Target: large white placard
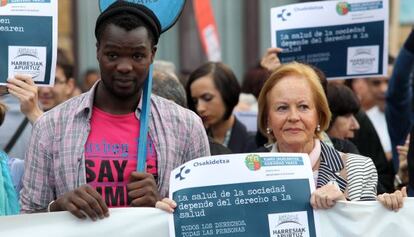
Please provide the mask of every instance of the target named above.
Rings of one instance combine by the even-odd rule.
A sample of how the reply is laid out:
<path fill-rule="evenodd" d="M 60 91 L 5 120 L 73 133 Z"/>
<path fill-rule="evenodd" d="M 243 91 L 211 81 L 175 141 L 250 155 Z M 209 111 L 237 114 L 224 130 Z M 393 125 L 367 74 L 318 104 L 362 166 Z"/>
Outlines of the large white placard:
<path fill-rule="evenodd" d="M 278 236 L 282 233 L 290 233 L 301 236 L 319 236 L 318 217 L 310 205 L 310 196 L 315 186 L 308 155 L 304 154 L 284 153 L 253 153 L 251 154 L 238 154 L 206 157 L 192 160 L 172 171 L 170 179 L 170 198 L 174 199 L 178 204 L 174 214 L 170 219 L 170 236 L 235 236 L 239 237 L 250 236 Z"/>
<path fill-rule="evenodd" d="M 283 52 L 279 55 L 282 62 L 299 61 L 315 65 L 323 71 L 329 79 L 382 76 L 387 75 L 388 52 L 388 17 L 389 5 L 388 0 L 349 0 L 347 1 L 323 1 L 295 4 L 278 7 L 271 9 L 271 38 L 272 46 L 283 48 Z"/>
<path fill-rule="evenodd" d="M 4 85 L 7 79 L 17 74 L 23 74 L 30 75 L 38 86 L 54 85 L 57 49 L 57 8 L 58 0 L 8 0 L 1 3 L 0 10 L 0 85 Z"/>

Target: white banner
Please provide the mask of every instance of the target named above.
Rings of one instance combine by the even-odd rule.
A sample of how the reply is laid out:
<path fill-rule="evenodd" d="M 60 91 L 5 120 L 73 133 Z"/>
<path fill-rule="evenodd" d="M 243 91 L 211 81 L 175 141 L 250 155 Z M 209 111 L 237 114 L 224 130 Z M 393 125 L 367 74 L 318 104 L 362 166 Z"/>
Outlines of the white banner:
<path fill-rule="evenodd" d="M 34 237 L 56 236 L 63 237 L 88 237 L 92 236 L 107 237 L 124 237 L 137 236 L 168 237 L 168 218 L 169 214 L 154 208 L 119 208 L 115 209 L 110 209 L 110 217 L 94 222 L 87 220 L 80 220 L 66 212 L 30 214 L 5 217 L 0 217 L 0 236 L 15 237 L 23 237 L 27 236 Z M 332 209 L 325 211 L 318 211 L 321 223 L 321 229 L 322 235 L 327 237 L 332 236 L 366 236 L 387 237 L 392 236 L 399 237 L 412 236 L 412 229 L 414 217 L 414 198 L 409 198 L 404 202 L 404 207 L 398 212 L 393 212 L 385 209 L 377 202 L 343 202 L 339 203 Z"/>

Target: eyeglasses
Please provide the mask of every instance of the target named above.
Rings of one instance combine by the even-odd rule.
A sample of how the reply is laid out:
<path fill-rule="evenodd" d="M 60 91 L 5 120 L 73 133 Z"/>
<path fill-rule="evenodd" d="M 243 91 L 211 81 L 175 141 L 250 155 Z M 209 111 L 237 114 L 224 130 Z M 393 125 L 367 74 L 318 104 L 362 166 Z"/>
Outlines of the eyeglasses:
<path fill-rule="evenodd" d="M 67 81 L 62 80 L 57 78 L 56 76 L 55 78 L 55 82 L 53 83 L 58 84 L 66 84 Z"/>

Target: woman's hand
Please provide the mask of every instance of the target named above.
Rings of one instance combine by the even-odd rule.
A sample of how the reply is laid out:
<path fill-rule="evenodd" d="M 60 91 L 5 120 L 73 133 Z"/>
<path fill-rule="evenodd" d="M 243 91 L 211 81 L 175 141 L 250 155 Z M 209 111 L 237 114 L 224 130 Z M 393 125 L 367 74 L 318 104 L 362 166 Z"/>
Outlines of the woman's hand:
<path fill-rule="evenodd" d="M 175 201 L 168 198 L 164 198 L 156 203 L 155 207 L 170 213 L 173 213 L 175 208 L 177 207 L 177 205 Z"/>
<path fill-rule="evenodd" d="M 34 123 L 43 113 L 39 106 L 38 101 L 38 89 L 30 76 L 26 75 L 15 75 L 15 77 L 7 79 L 7 86 L 9 93 L 15 96 L 20 102 L 20 108 L 22 113 L 28 118 L 31 123 Z"/>
<path fill-rule="evenodd" d="M 394 184 L 395 184 L 396 187 L 399 187 L 407 185 L 408 181 L 408 168 L 407 157 L 409 148 L 410 140 L 410 135 L 407 136 L 407 137 L 404 145 L 400 145 L 396 147 L 399 157 L 399 167 Z"/>
<path fill-rule="evenodd" d="M 328 209 L 333 207 L 336 203 L 336 201 L 342 200 L 346 200 L 345 196 L 339 189 L 337 185 L 333 184 L 329 184 L 317 189 L 312 193 L 310 201 L 311 204 L 314 209 Z"/>
<path fill-rule="evenodd" d="M 282 49 L 280 48 L 268 48 L 265 54 L 262 58 L 260 64 L 261 66 L 271 72 L 274 72 L 281 64 L 278 54 L 282 52 Z"/>
<path fill-rule="evenodd" d="M 390 193 L 386 193 L 378 195 L 377 200 L 383 204 L 386 208 L 394 211 L 398 211 L 399 209 L 403 207 L 403 203 L 406 196 L 407 198 L 407 194 L 406 187 L 404 187 L 400 190 L 402 191 L 398 190 L 393 193 L 389 194 Z"/>

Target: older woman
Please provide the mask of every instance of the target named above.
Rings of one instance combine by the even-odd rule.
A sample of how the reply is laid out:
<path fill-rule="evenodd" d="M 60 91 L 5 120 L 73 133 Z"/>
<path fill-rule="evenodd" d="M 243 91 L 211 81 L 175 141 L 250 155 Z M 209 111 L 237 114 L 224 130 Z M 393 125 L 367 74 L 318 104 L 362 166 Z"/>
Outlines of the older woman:
<path fill-rule="evenodd" d="M 289 63 L 281 66 L 272 74 L 263 87 L 259 97 L 259 129 L 267 135 L 271 145 L 271 152 L 300 153 L 305 153 L 309 155 L 316 185 L 316 189 L 311 196 L 310 202 L 314 209 L 325 209 L 333 207 L 338 200 L 349 200 L 353 201 L 366 200 L 376 200 L 377 172 L 371 159 L 360 155 L 342 153 L 327 145 L 320 140 L 321 133 L 328 128 L 331 116 L 327 100 L 318 77 L 314 70 L 309 66 L 298 63 Z M 395 210 L 402 207 L 402 192 L 383 195 L 378 198 L 387 208 Z M 167 211 L 172 212 L 177 205 L 173 200 L 165 199 L 161 202 L 158 202 L 156 206 Z"/>
<path fill-rule="evenodd" d="M 233 110 L 239 101 L 240 87 L 235 75 L 229 67 L 222 63 L 209 62 L 202 65 L 190 74 L 188 81 L 186 85 L 186 89 L 188 108 L 194 111 L 201 117 L 208 134 L 217 142 L 228 148 L 234 153 L 239 153 L 252 151 L 256 148 L 254 145 L 254 137 L 249 134 L 246 128 L 233 114 Z"/>
<path fill-rule="evenodd" d="M 272 152 L 284 152 L 307 153 L 310 157 L 317 190 L 312 194 L 311 203 L 314 208 L 328 208 L 333 206 L 337 200 L 376 200 L 377 173 L 374 165 L 370 158 L 357 155 L 341 153 L 321 142 L 320 133 L 328 128 L 331 116 L 327 100 L 317 75 L 311 67 L 298 63 L 291 63 L 283 65 L 273 73 L 264 86 L 259 97 L 259 129 L 266 134 L 272 143 Z"/>

